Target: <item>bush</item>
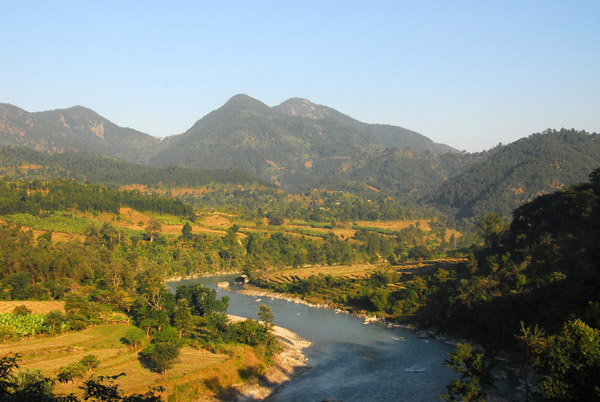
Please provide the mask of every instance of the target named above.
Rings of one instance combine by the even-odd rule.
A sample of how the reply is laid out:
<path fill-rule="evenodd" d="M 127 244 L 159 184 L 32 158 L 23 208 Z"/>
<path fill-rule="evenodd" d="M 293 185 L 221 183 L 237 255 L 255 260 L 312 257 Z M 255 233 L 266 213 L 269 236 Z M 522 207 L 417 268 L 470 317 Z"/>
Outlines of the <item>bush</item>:
<path fill-rule="evenodd" d="M 86 371 L 86 366 L 80 362 L 78 363 L 73 363 L 63 367 L 57 377 L 59 381 L 66 384 L 70 381 L 75 383 L 75 379 L 83 377 Z"/>
<path fill-rule="evenodd" d="M 88 372 L 91 372 L 91 370 L 99 366 L 100 362 L 99 358 L 95 355 L 91 354 L 89 355 L 85 355 L 82 359 L 80 363 L 84 365 L 83 366 L 87 368 Z"/>
<path fill-rule="evenodd" d="M 17 332 L 12 326 L 8 325 L 0 325 L 0 341 L 3 342 L 17 337 L 18 336 Z"/>
<path fill-rule="evenodd" d="M 18 305 L 20 306 L 16 306 L 13 310 L 13 314 L 18 315 L 26 316 L 32 313 L 33 312 L 24 305 Z"/>
<path fill-rule="evenodd" d="M 54 381 L 43 374 L 40 370 L 34 369 L 27 369 L 19 371 L 17 379 L 18 383 L 18 389 L 23 393 L 28 394 L 30 393 L 36 395 L 42 394 L 43 395 L 51 395 L 54 388 Z"/>

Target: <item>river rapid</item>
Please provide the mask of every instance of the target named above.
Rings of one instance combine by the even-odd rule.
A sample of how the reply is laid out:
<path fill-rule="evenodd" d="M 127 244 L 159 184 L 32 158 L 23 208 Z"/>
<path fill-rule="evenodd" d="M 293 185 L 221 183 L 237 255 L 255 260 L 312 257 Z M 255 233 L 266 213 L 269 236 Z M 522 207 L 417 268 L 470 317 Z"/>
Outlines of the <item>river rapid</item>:
<path fill-rule="evenodd" d="M 212 277 L 184 280 L 168 283 L 173 292 L 179 284 L 199 283 L 217 290 L 219 296 L 230 296 L 229 314 L 256 319 L 257 307 L 262 303 L 271 308 L 275 316 L 275 324 L 288 329 L 313 342 L 313 346 L 304 350 L 310 367 L 295 376 L 270 397 L 267 401 L 288 401 L 319 402 L 329 397 L 337 398 L 345 402 L 354 401 L 436 401 L 439 395 L 446 392 L 446 385 L 457 375 L 442 364 L 454 347 L 432 339 L 420 339 L 410 330 L 389 327 L 376 321 L 365 326 L 363 319 L 345 314 L 337 314 L 332 309 L 316 308 L 275 298 L 246 296 L 233 291 L 218 289 L 216 283 L 222 281 L 232 282 L 235 275 L 222 275 Z"/>

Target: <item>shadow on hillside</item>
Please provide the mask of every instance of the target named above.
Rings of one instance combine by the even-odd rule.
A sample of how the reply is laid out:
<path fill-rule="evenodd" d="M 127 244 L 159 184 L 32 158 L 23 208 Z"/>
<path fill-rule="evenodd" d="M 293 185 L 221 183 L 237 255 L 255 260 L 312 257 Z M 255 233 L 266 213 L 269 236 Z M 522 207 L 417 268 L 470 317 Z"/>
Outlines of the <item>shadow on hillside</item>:
<path fill-rule="evenodd" d="M 256 398 L 251 395 L 249 391 L 243 392 L 232 386 L 223 386 L 220 379 L 216 376 L 204 380 L 204 385 L 215 394 L 214 398 L 219 401 L 228 402 L 242 400 L 250 402 L 255 401 L 268 401 L 273 398 Z M 272 381 L 259 374 L 258 367 L 251 367 L 238 369 L 238 373 L 246 382 L 251 388 L 258 387 L 263 387 L 271 389 L 274 394 L 277 389 L 284 384 Z M 291 373 L 290 377 L 296 376 L 306 369 L 302 367 L 294 369 Z M 280 366 L 275 366 L 275 370 L 289 372 L 285 370 Z"/>

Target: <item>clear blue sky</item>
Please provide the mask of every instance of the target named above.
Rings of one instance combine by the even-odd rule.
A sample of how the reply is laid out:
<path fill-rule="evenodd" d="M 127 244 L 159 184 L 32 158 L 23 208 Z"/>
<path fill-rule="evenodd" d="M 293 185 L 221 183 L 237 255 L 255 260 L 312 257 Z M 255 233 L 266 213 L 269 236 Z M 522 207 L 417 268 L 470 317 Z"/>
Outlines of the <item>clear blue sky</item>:
<path fill-rule="evenodd" d="M 91 108 L 112 121 L 160 137 L 184 132 L 196 121 L 238 93 L 245 93 L 272 106 L 292 97 L 302 97 L 334 108 L 364 122 L 394 124 L 414 130 L 436 140 L 470 152 L 485 149 L 549 128 L 565 127 L 600 132 L 600 1 L 505 1 L 246 1 L 54 1 L 0 0 L 0 102 L 11 103 L 32 112 L 81 105 Z"/>

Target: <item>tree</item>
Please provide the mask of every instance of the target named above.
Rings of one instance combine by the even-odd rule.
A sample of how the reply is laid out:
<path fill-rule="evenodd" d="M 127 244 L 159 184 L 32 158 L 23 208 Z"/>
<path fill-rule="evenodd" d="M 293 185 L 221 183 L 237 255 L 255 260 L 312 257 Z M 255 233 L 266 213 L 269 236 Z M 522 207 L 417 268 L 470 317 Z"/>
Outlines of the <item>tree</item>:
<path fill-rule="evenodd" d="M 271 226 L 280 226 L 284 224 L 284 220 L 281 216 L 275 215 L 270 215 L 268 219 L 268 224 Z"/>
<path fill-rule="evenodd" d="M 204 287 L 200 284 L 195 284 L 193 285 L 181 285 L 177 287 L 175 298 L 179 303 L 181 299 L 187 299 L 193 315 L 204 316 L 212 312 L 225 313 L 229 305 L 229 297 L 224 296 L 219 299 L 217 297 L 217 293 L 215 290 Z"/>
<path fill-rule="evenodd" d="M 50 327 L 52 333 L 61 333 L 63 325 L 66 321 L 65 315 L 59 310 L 53 310 L 46 314 L 44 320 L 44 324 Z"/>
<path fill-rule="evenodd" d="M 184 333 L 188 332 L 193 328 L 194 324 L 193 316 L 187 300 L 188 299 L 183 298 L 178 301 L 173 317 L 173 322 L 175 326 L 179 332 L 179 338 L 181 339 Z"/>
<path fill-rule="evenodd" d="M 256 346 L 262 343 L 266 342 L 266 338 L 265 333 L 264 326 L 257 321 L 252 319 L 248 319 L 243 321 L 236 324 L 235 329 L 237 337 L 237 341 L 252 346 Z"/>
<path fill-rule="evenodd" d="M 274 325 L 273 323 L 274 319 L 274 315 L 270 307 L 268 307 L 261 303 L 259 307 L 257 315 L 260 321 L 261 321 L 266 333 L 269 333 L 272 329 Z"/>
<path fill-rule="evenodd" d="M 78 330 L 86 328 L 93 316 L 94 312 L 86 298 L 82 295 L 78 294 L 72 294 L 67 297 L 65 305 L 66 317 L 67 320 L 73 329 Z"/>
<path fill-rule="evenodd" d="M 488 247 L 495 248 L 500 245 L 502 236 L 503 236 L 509 227 L 509 223 L 501 218 L 497 213 L 489 212 L 485 212 L 478 221 L 477 229 Z"/>
<path fill-rule="evenodd" d="M 31 314 L 32 311 L 29 309 L 24 305 L 17 305 L 13 310 L 13 314 L 17 315 L 24 316 Z"/>
<path fill-rule="evenodd" d="M 75 383 L 75 379 L 83 377 L 86 371 L 86 367 L 80 362 L 76 363 L 73 363 L 61 368 L 60 372 L 57 377 L 58 380 L 66 385 L 69 382 Z"/>
<path fill-rule="evenodd" d="M 17 378 L 18 389 L 20 394 L 42 396 L 48 396 L 52 395 L 55 383 L 52 379 L 45 376 L 40 370 L 34 369 L 27 369 L 19 371 Z"/>
<path fill-rule="evenodd" d="M 179 348 L 171 343 L 159 342 L 150 345 L 140 352 L 140 356 L 151 369 L 164 375 L 166 375 L 166 371 L 172 367 L 179 355 Z"/>
<path fill-rule="evenodd" d="M 162 225 L 159 221 L 155 219 L 151 219 L 145 229 L 147 235 L 150 240 L 150 242 L 153 242 L 159 235 L 162 230 Z"/>
<path fill-rule="evenodd" d="M 182 343 L 178 335 L 179 335 L 177 328 L 168 326 L 157 334 L 154 340 L 155 343 L 166 343 L 174 345 L 179 347 Z"/>
<path fill-rule="evenodd" d="M 90 372 L 95 368 L 99 366 L 100 362 L 99 358 L 95 355 L 91 354 L 87 355 L 86 355 L 82 358 L 81 363 L 85 367 L 87 368 L 88 372 Z"/>
<path fill-rule="evenodd" d="M 146 335 L 146 332 L 140 328 L 134 326 L 127 330 L 127 331 L 122 339 L 122 343 L 123 342 L 135 349 L 140 346 L 142 342 Z"/>
<path fill-rule="evenodd" d="M 485 363 L 483 354 L 475 352 L 471 344 L 464 344 L 457 342 L 455 351 L 450 354 L 450 359 L 445 361 L 443 364 L 451 368 L 456 372 L 461 374 L 461 380 L 452 380 L 450 385 L 447 386 L 448 394 L 440 395 L 443 399 L 451 401 L 486 401 L 486 394 L 483 388 L 492 384 L 490 371 L 491 367 Z"/>
<path fill-rule="evenodd" d="M 187 222 L 183 225 L 182 230 L 182 238 L 186 240 L 188 240 L 192 238 L 192 227 L 189 222 Z"/>
<path fill-rule="evenodd" d="M 600 330 L 589 327 L 582 321 L 577 319 L 565 323 L 560 334 L 546 337 L 539 333 L 532 332 L 529 328 L 522 331 L 521 339 L 525 341 L 529 350 L 533 352 L 535 357 L 532 361 L 532 365 L 541 375 L 539 386 L 543 395 L 547 400 L 574 401 L 600 401 Z"/>
<path fill-rule="evenodd" d="M 408 254 L 408 257 L 413 260 L 419 260 L 419 261 L 432 259 L 433 257 L 433 253 L 424 245 L 418 245 L 411 249 Z"/>
<path fill-rule="evenodd" d="M 5 279 L 5 283 L 11 286 L 10 295 L 12 300 L 25 300 L 31 298 L 33 294 L 30 285 L 31 280 L 30 275 L 26 272 L 21 272 L 13 274 Z"/>

